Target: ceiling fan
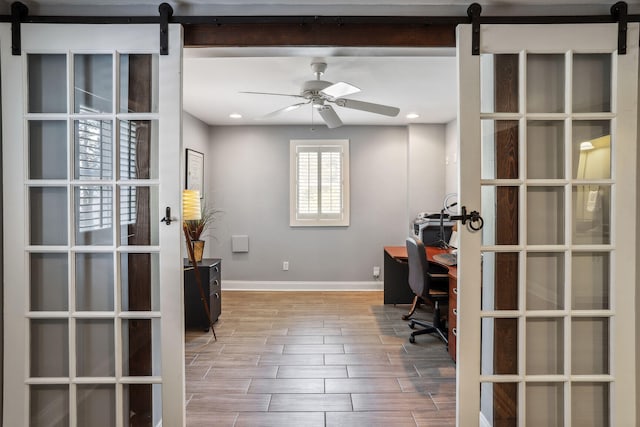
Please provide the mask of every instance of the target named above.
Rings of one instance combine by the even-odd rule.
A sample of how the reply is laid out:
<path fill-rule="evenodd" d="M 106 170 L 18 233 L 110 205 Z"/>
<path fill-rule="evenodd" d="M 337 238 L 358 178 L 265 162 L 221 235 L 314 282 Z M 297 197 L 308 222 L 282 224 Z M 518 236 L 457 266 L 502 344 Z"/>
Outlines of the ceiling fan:
<path fill-rule="evenodd" d="M 332 83 L 320 79 L 328 67 L 325 62 L 315 61 L 310 64 L 316 79 L 304 82 L 301 89 L 300 94 L 289 94 L 262 92 L 244 91 L 240 93 L 266 95 L 287 96 L 304 99 L 302 101 L 272 112 L 262 117 L 264 120 L 279 114 L 294 110 L 304 105 L 311 104 L 317 111 L 329 128 L 335 128 L 344 124 L 330 103 L 342 107 L 394 117 L 401 111 L 396 107 L 350 99 L 344 97 L 360 92 L 359 88 L 345 82 Z"/>

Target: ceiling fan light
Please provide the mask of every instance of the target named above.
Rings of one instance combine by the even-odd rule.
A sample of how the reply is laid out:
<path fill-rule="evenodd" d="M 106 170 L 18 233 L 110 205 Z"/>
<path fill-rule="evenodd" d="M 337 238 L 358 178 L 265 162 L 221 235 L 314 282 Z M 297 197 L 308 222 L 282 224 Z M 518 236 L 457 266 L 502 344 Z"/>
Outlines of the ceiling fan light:
<path fill-rule="evenodd" d="M 233 113 L 229 114 L 229 117 L 233 119 L 241 119 L 242 117 L 242 115 L 238 113 Z"/>
<path fill-rule="evenodd" d="M 361 91 L 359 88 L 345 82 L 338 82 L 320 91 L 322 93 L 332 98 L 339 98 L 350 95 Z"/>
<path fill-rule="evenodd" d="M 410 113 L 406 115 L 406 118 L 409 119 L 416 119 L 420 117 L 420 115 L 416 113 Z"/>
<path fill-rule="evenodd" d="M 324 100 L 319 98 L 312 100 L 312 104 L 313 108 L 320 110 L 321 109 L 324 107 Z"/>

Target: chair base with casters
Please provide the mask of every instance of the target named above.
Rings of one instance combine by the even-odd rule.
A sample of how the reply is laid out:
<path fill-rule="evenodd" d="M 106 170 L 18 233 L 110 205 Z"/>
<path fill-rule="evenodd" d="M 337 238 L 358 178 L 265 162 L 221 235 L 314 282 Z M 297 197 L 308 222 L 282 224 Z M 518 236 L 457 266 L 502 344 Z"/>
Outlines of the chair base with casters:
<path fill-rule="evenodd" d="M 410 320 L 409 328 L 414 329 L 416 324 L 426 328 L 412 333 L 408 341 L 415 344 L 415 335 L 434 333 L 448 345 L 447 331 L 440 312 L 440 304 L 448 302 L 448 277 L 446 268 L 433 265 L 428 261 L 425 249 L 421 240 L 409 236 L 406 241 L 409 268 L 408 283 L 415 296 L 411 310 L 403 319 Z M 434 306 L 433 323 L 425 322 L 410 318 L 421 302 L 428 302 Z"/>
<path fill-rule="evenodd" d="M 419 335 L 435 333 L 445 344 L 448 344 L 447 330 L 440 314 L 439 302 L 436 300 L 434 307 L 434 318 L 433 322 L 422 321 L 422 320 L 411 319 L 408 325 L 411 329 L 415 329 L 416 325 L 421 326 L 425 328 L 412 332 L 409 338 L 409 343 L 415 343 L 415 337 Z"/>

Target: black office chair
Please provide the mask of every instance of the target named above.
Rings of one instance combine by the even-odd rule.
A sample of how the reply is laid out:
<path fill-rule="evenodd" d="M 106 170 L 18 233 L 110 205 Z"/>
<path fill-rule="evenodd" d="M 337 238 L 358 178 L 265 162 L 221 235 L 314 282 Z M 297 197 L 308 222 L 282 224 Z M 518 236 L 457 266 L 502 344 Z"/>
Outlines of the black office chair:
<path fill-rule="evenodd" d="M 412 332 L 409 341 L 415 344 L 415 336 L 430 333 L 435 333 L 448 345 L 448 339 L 446 333 L 446 328 L 440 310 L 440 304 L 448 302 L 448 277 L 447 268 L 430 263 L 427 259 L 423 242 L 410 236 L 406 241 L 409 270 L 408 281 L 410 287 L 415 295 L 414 301 L 409 313 L 402 318 L 406 320 L 410 320 L 409 327 L 414 330 L 416 324 L 426 328 Z M 427 302 L 433 304 L 433 323 L 431 323 L 410 318 L 422 302 Z"/>

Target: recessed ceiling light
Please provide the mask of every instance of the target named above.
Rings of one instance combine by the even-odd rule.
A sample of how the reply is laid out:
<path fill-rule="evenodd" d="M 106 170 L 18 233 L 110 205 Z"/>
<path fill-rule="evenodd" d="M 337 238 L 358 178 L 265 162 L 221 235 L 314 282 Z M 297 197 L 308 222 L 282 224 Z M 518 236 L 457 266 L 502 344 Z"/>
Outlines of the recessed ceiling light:
<path fill-rule="evenodd" d="M 420 117 L 419 114 L 415 113 L 410 113 L 406 115 L 406 118 L 409 119 L 415 119 Z"/>
<path fill-rule="evenodd" d="M 242 115 L 238 113 L 232 113 L 228 116 L 233 119 L 238 119 L 242 118 Z"/>

